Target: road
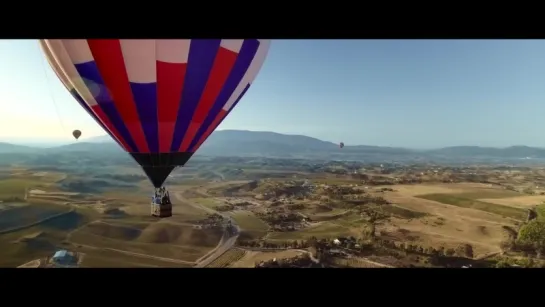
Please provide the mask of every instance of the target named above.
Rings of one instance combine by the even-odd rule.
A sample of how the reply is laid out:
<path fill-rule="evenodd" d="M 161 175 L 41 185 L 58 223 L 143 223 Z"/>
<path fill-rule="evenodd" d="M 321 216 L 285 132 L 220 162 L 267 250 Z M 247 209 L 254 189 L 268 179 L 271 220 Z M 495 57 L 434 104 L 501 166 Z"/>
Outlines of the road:
<path fill-rule="evenodd" d="M 198 268 L 202 268 L 207 266 L 226 252 L 233 247 L 236 242 L 238 238 L 238 232 L 233 236 L 232 236 L 223 242 L 210 254 L 203 260 L 197 262 L 197 264 L 193 267 Z"/>
<path fill-rule="evenodd" d="M 200 268 L 205 267 L 218 258 L 234 246 L 238 237 L 240 232 L 240 228 L 232 218 L 228 215 L 224 213 L 219 212 L 213 209 L 191 201 L 187 199 L 183 196 L 184 190 L 174 192 L 175 197 L 180 201 L 193 207 L 199 210 L 202 210 L 211 214 L 219 214 L 225 218 L 230 220 L 235 229 L 235 233 L 232 235 L 228 234 L 226 229 L 220 241 L 217 246 L 213 250 L 202 257 L 196 261 L 198 263 L 193 267 Z"/>
<path fill-rule="evenodd" d="M 312 253 L 307 250 L 303 249 L 283 248 L 255 248 L 239 247 L 239 249 L 250 251 L 297 251 L 308 254 L 310 258 L 310 260 L 317 264 L 321 262 L 320 261 L 312 255 Z M 395 268 L 392 266 L 376 262 L 364 257 L 354 257 L 361 261 L 380 267 L 387 268 Z"/>
<path fill-rule="evenodd" d="M 122 250 L 111 248 L 107 248 L 97 247 L 89 245 L 79 243 L 75 243 L 71 242 L 72 244 L 90 249 L 101 250 L 110 251 L 124 254 L 138 257 L 152 259 L 166 262 L 177 263 L 181 264 L 190 265 L 194 264 L 194 262 L 186 261 L 182 260 L 163 257 L 149 255 Z"/>
<path fill-rule="evenodd" d="M 236 230 L 234 235 L 230 236 L 225 231 L 223 236 L 216 248 L 196 261 L 195 268 L 202 268 L 207 266 L 226 252 L 234 246 L 238 237 L 240 232 L 240 228 L 230 216 L 224 213 L 213 210 L 213 209 L 191 201 L 187 199 L 183 196 L 184 191 L 176 191 L 175 195 L 178 200 L 195 208 L 201 210 L 205 211 L 212 214 L 218 214 L 224 217 L 224 218 L 231 219 L 232 224 Z M 361 260 L 380 267 L 391 268 L 392 266 L 387 265 L 375 262 L 366 258 L 359 258 Z M 306 250 L 298 250 L 304 252 L 310 255 L 311 260 L 316 263 L 320 263 L 318 259 L 314 258 L 310 252 Z"/>
<path fill-rule="evenodd" d="M 218 212 L 212 209 L 193 202 L 185 198 L 183 195 L 184 190 L 174 192 L 175 197 L 180 201 L 197 209 L 213 214 L 218 214 L 227 219 L 230 219 L 232 224 L 235 228 L 234 234 L 230 234 L 225 230 L 222 237 L 215 248 L 211 251 L 196 261 L 194 262 L 187 261 L 138 253 L 112 248 L 103 248 L 79 243 L 75 243 L 70 241 L 72 234 L 86 225 L 74 230 L 68 234 L 66 238 L 70 243 L 91 249 L 105 250 L 138 257 L 188 265 L 194 265 L 194 267 L 205 267 L 218 258 L 234 246 L 239 235 L 240 229 L 231 218 L 231 217 L 223 213 Z M 164 223 L 184 225 L 194 225 L 188 223 L 172 222 L 165 219 Z M 108 224 L 109 220 L 92 221 L 91 223 L 103 223 Z M 121 221 L 115 221 L 118 223 Z"/>

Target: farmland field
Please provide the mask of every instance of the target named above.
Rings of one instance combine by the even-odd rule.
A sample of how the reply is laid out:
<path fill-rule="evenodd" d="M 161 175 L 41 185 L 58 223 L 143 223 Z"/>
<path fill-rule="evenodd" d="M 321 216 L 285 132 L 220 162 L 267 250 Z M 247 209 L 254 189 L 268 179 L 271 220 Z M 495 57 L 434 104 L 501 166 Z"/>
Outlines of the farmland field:
<path fill-rule="evenodd" d="M 302 230 L 298 231 L 290 232 L 276 232 L 268 234 L 267 238 L 271 240 L 282 241 L 298 239 L 307 239 L 313 236 L 319 238 L 335 238 L 339 236 L 349 236 L 353 234 L 353 232 L 350 228 L 342 226 L 329 222 L 322 222 L 319 225 Z"/>
<path fill-rule="evenodd" d="M 53 216 L 68 212 L 71 209 L 67 208 L 57 207 L 58 208 L 33 205 L 29 204 L 29 205 L 18 206 L 5 210 L 0 211 L 0 232 L 3 231 L 35 223 L 46 219 Z"/>
<path fill-rule="evenodd" d="M 206 267 L 213 268 L 222 268 L 229 267 L 232 263 L 236 262 L 242 258 L 246 253 L 245 251 L 238 249 L 235 248 L 228 251 L 211 263 Z"/>
<path fill-rule="evenodd" d="M 104 249 L 112 249 L 125 251 L 131 253 L 150 255 L 162 258 L 167 258 L 178 259 L 184 261 L 195 261 L 217 245 L 222 234 L 222 231 L 210 230 L 200 230 L 187 226 L 155 223 L 147 224 L 140 223 L 131 225 L 127 223 L 119 224 L 99 222 L 88 224 L 88 225 L 76 231 L 71 234 L 70 241 L 76 244 L 86 245 Z"/>
<path fill-rule="evenodd" d="M 265 236 L 267 233 L 268 226 L 251 212 L 247 211 L 237 211 L 230 214 L 242 230 L 241 238 L 246 239 L 250 239 L 259 238 Z"/>
<path fill-rule="evenodd" d="M 299 257 L 297 261 L 326 261 L 328 254 L 339 267 L 377 267 L 370 259 L 389 259 L 396 265 L 434 266 L 426 260 L 455 255 L 467 259 L 476 259 L 502 253 L 509 254 L 520 229 L 525 227 L 529 209 L 537 211 L 539 222 L 543 216 L 545 169 L 531 168 L 515 170 L 509 167 L 495 169 L 487 166 L 450 167 L 423 163 L 413 165 L 381 164 L 339 160 L 335 161 L 230 157 L 200 157 L 186 167 L 175 170 L 167 180 L 173 206 L 172 217 L 157 218 L 150 215 L 150 197 L 154 189 L 140 168 L 119 158 L 110 160 L 109 153 L 101 154 L 99 160 L 87 155 L 65 160 L 70 154 L 60 152 L 53 157 L 41 156 L 28 159 L 30 165 L 39 164 L 35 168 L 24 165 L 0 169 L 0 266 L 17 266 L 35 259 L 51 256 L 56 250 L 63 249 L 85 254 L 81 267 L 254 267 L 257 262 L 295 257 L 319 247 L 313 254 L 315 258 Z"/>
<path fill-rule="evenodd" d="M 444 194 L 427 194 L 417 196 L 417 197 L 429 200 L 437 201 L 443 203 L 460 207 L 467 208 L 475 209 L 496 214 L 502 216 L 513 218 L 519 220 L 523 220 L 525 217 L 525 211 L 521 209 L 487 202 L 472 199 L 468 198 L 467 194 L 460 194 L 463 196 Z M 478 197 L 480 197 L 479 194 L 472 194 Z"/>

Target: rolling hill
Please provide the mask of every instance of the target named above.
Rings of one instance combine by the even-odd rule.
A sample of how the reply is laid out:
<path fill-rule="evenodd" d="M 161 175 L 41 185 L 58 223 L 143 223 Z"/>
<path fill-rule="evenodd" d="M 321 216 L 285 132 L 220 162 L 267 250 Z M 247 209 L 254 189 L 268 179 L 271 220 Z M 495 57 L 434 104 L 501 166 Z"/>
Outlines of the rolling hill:
<path fill-rule="evenodd" d="M 22 145 L 18 145 L 2 142 L 0 142 L 0 153 L 28 153 L 37 152 L 40 150 L 37 148 Z"/>
<path fill-rule="evenodd" d="M 404 148 L 386 147 L 362 145 L 347 145 L 341 150 L 337 144 L 302 135 L 289 135 L 272 132 L 265 132 L 234 130 L 215 131 L 199 150 L 197 156 L 231 156 L 322 159 L 341 160 L 356 160 L 372 162 L 379 161 L 419 161 L 426 160 L 443 161 L 456 160 L 460 161 L 473 160 L 485 161 L 490 160 L 504 160 L 545 159 L 545 149 L 525 146 L 513 146 L 505 148 L 480 147 L 476 146 L 459 146 L 428 150 L 415 150 Z M 86 142 L 81 142 L 45 149 L 4 143 L 0 143 L 0 154 L 27 153 L 38 153 L 47 154 L 52 153 L 64 155 L 79 152 L 88 155 L 98 155 L 112 157 L 126 157 L 120 147 L 108 136 L 101 136 L 87 139 Z"/>
<path fill-rule="evenodd" d="M 302 135 L 289 135 L 271 132 L 234 130 L 215 131 L 201 147 L 197 155 L 214 156 L 235 156 L 258 157 L 293 158 L 336 159 L 353 160 L 375 158 L 376 155 L 403 156 L 419 153 L 408 149 L 372 146 L 346 146 L 341 150 L 337 144 Z M 83 142 L 51 148 L 52 152 L 61 152 L 80 151 L 85 152 L 96 151 L 107 152 L 122 151 L 108 136 L 90 138 L 90 142 Z"/>

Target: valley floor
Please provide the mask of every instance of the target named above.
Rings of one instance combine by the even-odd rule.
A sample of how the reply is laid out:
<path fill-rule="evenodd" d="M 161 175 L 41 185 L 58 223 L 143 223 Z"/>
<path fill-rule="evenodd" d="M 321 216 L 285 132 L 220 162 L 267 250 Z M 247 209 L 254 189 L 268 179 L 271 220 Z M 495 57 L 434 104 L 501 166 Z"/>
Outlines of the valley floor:
<path fill-rule="evenodd" d="M 540 205 L 545 199 L 543 195 L 532 195 L 497 184 L 460 182 L 444 183 L 430 181 L 413 184 L 373 184 L 367 179 L 345 175 L 292 171 L 290 177 L 284 177 L 290 171 L 249 170 L 244 174 L 252 179 L 232 179 L 225 169 L 211 168 L 204 171 L 215 178 L 187 180 L 169 187 L 175 201 L 173 216 L 167 219 L 157 219 L 149 216 L 149 186 L 144 180 L 136 181 L 131 188 L 122 187 L 110 179 L 110 186 L 97 193 L 66 189 L 67 181 L 73 187 L 94 184 L 90 177 L 61 172 L 35 171 L 29 168 L 10 168 L 8 177 L 0 181 L 0 266 L 7 267 L 43 265 L 56 250 L 65 249 L 81 254 L 80 267 L 249 267 L 284 259 L 309 259 L 309 264 L 320 263 L 336 267 L 448 266 L 435 259 L 439 256 L 452 258 L 460 263 L 470 259 L 487 259 L 503 253 L 502 245 L 526 222 L 528 210 Z M 393 175 L 365 175 L 393 180 Z M 123 176 L 130 176 L 130 170 L 123 168 Z"/>

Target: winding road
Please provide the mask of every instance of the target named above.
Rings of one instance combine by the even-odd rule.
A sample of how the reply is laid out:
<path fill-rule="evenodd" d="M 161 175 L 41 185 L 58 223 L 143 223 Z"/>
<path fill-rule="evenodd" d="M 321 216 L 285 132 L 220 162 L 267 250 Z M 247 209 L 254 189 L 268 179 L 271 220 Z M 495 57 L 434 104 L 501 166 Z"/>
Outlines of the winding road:
<path fill-rule="evenodd" d="M 192 265 L 200 268 L 205 267 L 218 258 L 234 246 L 241 230 L 234 220 L 227 214 L 218 212 L 210 208 L 201 205 L 185 198 L 183 194 L 187 189 L 172 191 L 177 199 L 184 205 L 189 205 L 199 210 L 212 214 L 218 214 L 231 221 L 234 231 L 230 233 L 225 229 L 222 237 L 215 248 L 200 258 L 193 262 L 170 258 L 156 256 L 111 248 L 103 248 L 79 243 L 75 243 L 70 241 L 72 234 L 88 224 L 71 231 L 65 239 L 72 244 L 90 249 L 105 250 L 143 258 L 153 259 L 162 261 L 187 265 Z M 188 226 L 194 226 L 193 224 L 180 222 L 164 221 L 157 222 L 160 223 L 174 224 Z M 94 221 L 90 223 L 103 223 L 108 225 L 109 219 L 104 220 Z M 117 220 L 116 223 L 124 223 Z M 148 222 L 140 222 L 144 224 Z M 135 223 L 133 220 L 131 223 Z"/>
<path fill-rule="evenodd" d="M 227 230 L 225 230 L 223 235 L 218 244 L 214 249 L 196 261 L 196 265 L 193 267 L 200 268 L 207 266 L 226 252 L 234 246 L 238 237 L 240 232 L 240 228 L 236 223 L 229 215 L 225 214 L 191 201 L 187 199 L 183 196 L 184 190 L 180 190 L 174 192 L 175 197 L 181 202 L 185 204 L 189 205 L 199 210 L 202 210 L 211 214 L 217 214 L 222 216 L 225 218 L 230 220 L 235 230 L 234 234 L 229 234 Z"/>

